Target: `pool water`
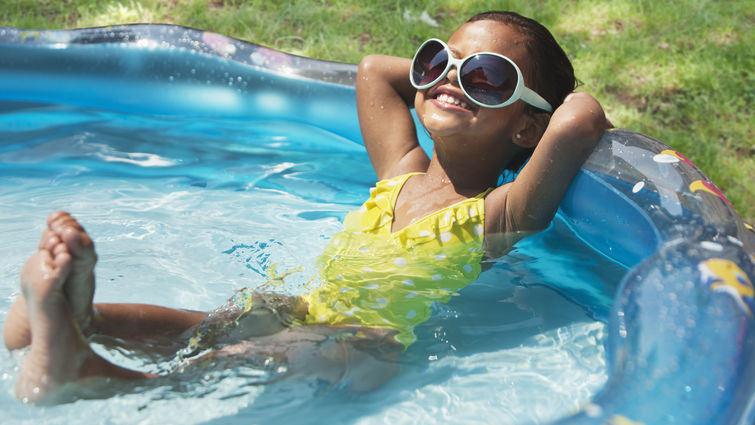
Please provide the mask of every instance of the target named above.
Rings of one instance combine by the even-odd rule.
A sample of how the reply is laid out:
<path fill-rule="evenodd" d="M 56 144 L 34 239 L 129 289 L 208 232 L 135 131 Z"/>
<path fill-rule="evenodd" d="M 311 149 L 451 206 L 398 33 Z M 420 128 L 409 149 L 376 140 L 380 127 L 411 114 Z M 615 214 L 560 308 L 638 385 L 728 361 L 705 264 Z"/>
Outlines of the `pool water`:
<path fill-rule="evenodd" d="M 292 294 L 302 293 L 317 273 L 314 261 L 331 236 L 340 230 L 343 217 L 366 198 L 375 178 L 363 146 L 317 128 L 294 122 L 144 116 L 34 103 L 0 103 L 0 232 L 3 246 L 0 258 L 0 322 L 18 293 L 17 277 L 25 260 L 35 249 L 48 212 L 65 208 L 78 218 L 94 238 L 99 255 L 95 301 L 148 303 L 208 311 L 222 304 L 237 289 L 263 284 L 270 269 L 280 271 L 299 269 L 276 290 Z M 594 253 L 577 239 L 559 218 L 549 230 L 521 241 L 511 253 L 489 262 L 478 280 L 443 305 L 436 305 L 431 319 L 415 330 L 419 340 L 404 353 L 401 374 L 373 393 L 359 395 L 313 382 L 287 382 L 255 386 L 262 371 L 249 369 L 214 372 L 193 381 L 146 387 L 104 400 L 88 400 L 47 408 L 27 406 L 14 399 L 13 386 L 24 353 L 0 350 L 0 407 L 5 423 L 323 423 L 344 424 L 401 423 L 545 423 L 574 412 L 602 387 L 607 377 L 604 344 L 607 333 L 605 322 L 612 298 L 625 269 Z M 158 371 L 165 367 L 134 358 L 128 351 L 94 348 L 120 365 Z"/>

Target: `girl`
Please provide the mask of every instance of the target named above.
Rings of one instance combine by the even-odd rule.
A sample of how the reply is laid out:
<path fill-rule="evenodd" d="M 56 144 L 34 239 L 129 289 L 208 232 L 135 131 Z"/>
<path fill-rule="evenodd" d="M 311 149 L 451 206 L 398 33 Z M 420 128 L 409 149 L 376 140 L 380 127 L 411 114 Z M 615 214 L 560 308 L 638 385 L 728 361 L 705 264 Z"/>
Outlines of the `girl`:
<path fill-rule="evenodd" d="M 22 294 L 11 308 L 4 327 L 4 342 L 11 351 L 31 344 L 16 385 L 17 396 L 28 401 L 50 400 L 64 384 L 95 376 L 142 380 L 156 376 L 115 366 L 93 352 L 84 336 L 103 335 L 134 342 L 166 355 L 179 351 L 180 371 L 200 364 L 226 368 L 235 364 L 286 364 L 280 378 L 316 378 L 346 384 L 358 392 L 377 387 L 398 371 L 396 360 L 414 340 L 413 328 L 429 317 L 431 303 L 447 301 L 452 294 L 477 278 L 483 253 L 508 248 L 516 235 L 547 227 L 572 179 L 608 125 L 598 101 L 583 93 L 571 93 L 576 85 L 571 64 L 548 30 L 533 20 L 508 12 L 489 12 L 474 16 L 445 42 L 432 38 L 421 45 L 412 60 L 372 55 L 361 60 L 357 77 L 357 104 L 363 138 L 379 181 L 362 207 L 346 216 L 343 232 L 335 236 L 321 257 L 321 285 L 313 293 L 292 297 L 241 290 L 228 303 L 211 314 L 135 304 L 93 304 L 95 255 L 91 238 L 70 214 L 59 212 L 51 214 L 37 251 L 26 263 L 21 274 Z M 435 144 L 431 159 L 418 144 L 410 105 Z M 495 187 L 503 170 L 518 168 L 530 157 L 514 181 Z"/>

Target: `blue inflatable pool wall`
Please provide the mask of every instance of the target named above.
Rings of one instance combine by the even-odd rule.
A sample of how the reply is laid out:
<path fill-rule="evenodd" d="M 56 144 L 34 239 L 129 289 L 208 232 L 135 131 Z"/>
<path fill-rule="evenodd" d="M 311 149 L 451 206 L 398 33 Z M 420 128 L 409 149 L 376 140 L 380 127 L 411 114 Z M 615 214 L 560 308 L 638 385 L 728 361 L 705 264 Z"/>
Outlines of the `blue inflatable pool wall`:
<path fill-rule="evenodd" d="M 576 234 L 594 249 L 629 269 L 615 296 L 609 330 L 610 377 L 604 389 L 576 415 L 563 419 L 560 424 L 728 424 L 749 425 L 755 423 L 755 347 L 753 283 L 755 279 L 755 234 L 740 219 L 722 193 L 683 155 L 647 136 L 626 130 L 607 131 L 571 187 L 558 212 Z M 308 123 L 361 144 L 354 98 L 355 66 L 294 56 L 217 34 L 181 27 L 157 25 L 133 25 L 64 31 L 27 31 L 0 27 L 0 101 L 57 103 L 144 114 L 279 119 Z M 429 149 L 431 141 L 421 133 L 423 147 Z"/>

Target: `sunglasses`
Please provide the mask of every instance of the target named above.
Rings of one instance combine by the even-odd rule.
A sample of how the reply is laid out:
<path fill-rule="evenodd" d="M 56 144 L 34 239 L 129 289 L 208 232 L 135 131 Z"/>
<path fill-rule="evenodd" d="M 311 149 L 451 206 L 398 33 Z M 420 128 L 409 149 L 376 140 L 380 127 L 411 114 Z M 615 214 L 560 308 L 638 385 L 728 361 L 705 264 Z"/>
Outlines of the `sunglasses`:
<path fill-rule="evenodd" d="M 538 94 L 524 85 L 522 73 L 516 64 L 510 59 L 500 54 L 488 52 L 475 53 L 463 59 L 457 59 L 453 57 L 449 47 L 443 41 L 436 39 L 429 39 L 420 46 L 413 58 L 410 73 L 411 84 L 417 89 L 427 89 L 445 78 L 453 65 L 457 69 L 459 86 L 469 100 L 480 106 L 490 108 L 500 108 L 511 104 L 520 99 L 533 106 L 552 113 L 552 106 Z"/>

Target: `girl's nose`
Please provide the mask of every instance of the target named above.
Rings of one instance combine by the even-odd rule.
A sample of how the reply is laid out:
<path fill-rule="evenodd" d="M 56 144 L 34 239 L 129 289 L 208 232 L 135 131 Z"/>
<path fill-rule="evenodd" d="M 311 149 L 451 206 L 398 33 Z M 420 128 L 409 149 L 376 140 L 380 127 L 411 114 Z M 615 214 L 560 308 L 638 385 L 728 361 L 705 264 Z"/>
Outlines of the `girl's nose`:
<path fill-rule="evenodd" d="M 458 70 L 454 65 L 448 72 L 446 77 L 449 81 L 451 83 L 457 86 L 459 86 L 458 79 Z"/>

